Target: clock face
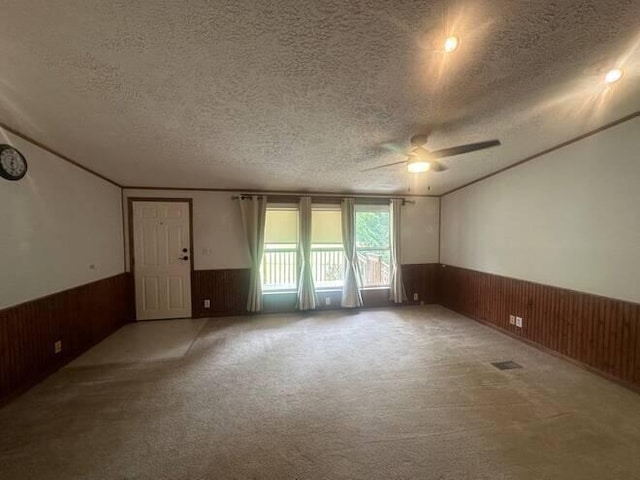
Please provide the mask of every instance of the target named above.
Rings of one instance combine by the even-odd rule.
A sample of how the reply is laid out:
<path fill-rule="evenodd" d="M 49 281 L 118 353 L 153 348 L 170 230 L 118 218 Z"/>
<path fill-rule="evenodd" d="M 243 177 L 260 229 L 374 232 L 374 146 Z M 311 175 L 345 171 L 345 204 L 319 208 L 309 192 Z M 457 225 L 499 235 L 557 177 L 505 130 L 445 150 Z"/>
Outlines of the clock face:
<path fill-rule="evenodd" d="M 0 145 L 0 175 L 9 180 L 18 180 L 24 177 L 27 171 L 27 162 L 20 152 L 10 145 Z"/>

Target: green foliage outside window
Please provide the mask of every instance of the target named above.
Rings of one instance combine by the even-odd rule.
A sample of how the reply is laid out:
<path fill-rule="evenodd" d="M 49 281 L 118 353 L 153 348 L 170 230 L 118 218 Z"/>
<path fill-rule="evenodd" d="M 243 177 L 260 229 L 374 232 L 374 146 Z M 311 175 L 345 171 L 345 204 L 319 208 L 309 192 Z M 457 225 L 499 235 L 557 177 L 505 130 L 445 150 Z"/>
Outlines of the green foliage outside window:
<path fill-rule="evenodd" d="M 390 254 L 389 250 L 390 240 L 389 235 L 390 229 L 389 220 L 390 222 L 389 212 L 385 211 L 360 211 L 356 213 L 356 243 L 357 251 L 366 255 L 374 255 L 382 260 L 387 266 L 390 261 Z"/>
<path fill-rule="evenodd" d="M 357 246 L 364 248 L 389 248 L 389 212 L 374 212 L 364 211 L 356 213 L 356 236 Z"/>

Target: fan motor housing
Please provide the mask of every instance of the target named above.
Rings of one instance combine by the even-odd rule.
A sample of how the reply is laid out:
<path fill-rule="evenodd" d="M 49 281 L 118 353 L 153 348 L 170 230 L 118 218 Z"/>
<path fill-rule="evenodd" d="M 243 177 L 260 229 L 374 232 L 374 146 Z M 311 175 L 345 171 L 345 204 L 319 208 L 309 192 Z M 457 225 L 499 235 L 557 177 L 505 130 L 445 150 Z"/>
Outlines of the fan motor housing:
<path fill-rule="evenodd" d="M 418 134 L 411 137 L 410 142 L 413 146 L 422 146 L 427 143 L 428 138 L 428 134 Z"/>

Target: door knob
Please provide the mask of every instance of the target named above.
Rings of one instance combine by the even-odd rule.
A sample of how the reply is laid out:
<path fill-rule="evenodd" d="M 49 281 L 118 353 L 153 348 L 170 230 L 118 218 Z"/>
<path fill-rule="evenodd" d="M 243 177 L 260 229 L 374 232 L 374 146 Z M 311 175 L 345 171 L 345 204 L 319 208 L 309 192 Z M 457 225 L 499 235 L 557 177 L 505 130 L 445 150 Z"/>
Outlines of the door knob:
<path fill-rule="evenodd" d="M 189 257 L 188 256 L 184 256 L 179 258 L 182 260 L 189 260 Z"/>

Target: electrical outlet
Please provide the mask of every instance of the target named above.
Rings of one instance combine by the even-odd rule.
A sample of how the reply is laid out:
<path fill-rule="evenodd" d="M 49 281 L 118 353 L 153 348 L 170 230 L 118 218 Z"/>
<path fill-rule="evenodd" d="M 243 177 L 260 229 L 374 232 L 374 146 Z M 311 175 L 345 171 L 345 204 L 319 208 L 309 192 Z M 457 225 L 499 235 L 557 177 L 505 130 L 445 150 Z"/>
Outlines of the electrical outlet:
<path fill-rule="evenodd" d="M 509 322 L 511 325 L 515 325 L 516 321 L 516 317 L 513 315 L 509 315 Z"/>
<path fill-rule="evenodd" d="M 523 321 L 522 317 L 516 317 L 516 327 L 521 328 L 523 327 Z"/>
<path fill-rule="evenodd" d="M 210 308 L 211 304 L 210 299 L 205 299 L 204 302 L 204 308 Z"/>
<path fill-rule="evenodd" d="M 59 340 L 54 343 L 54 353 L 57 354 L 61 352 L 62 350 L 62 342 L 63 341 Z"/>
<path fill-rule="evenodd" d="M 413 295 L 413 299 L 414 301 L 418 301 L 419 299 L 419 295 L 418 293 L 414 293 Z"/>
<path fill-rule="evenodd" d="M 325 296 L 325 305 L 331 305 L 331 297 L 327 296 L 326 298 Z"/>

